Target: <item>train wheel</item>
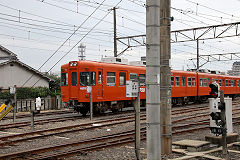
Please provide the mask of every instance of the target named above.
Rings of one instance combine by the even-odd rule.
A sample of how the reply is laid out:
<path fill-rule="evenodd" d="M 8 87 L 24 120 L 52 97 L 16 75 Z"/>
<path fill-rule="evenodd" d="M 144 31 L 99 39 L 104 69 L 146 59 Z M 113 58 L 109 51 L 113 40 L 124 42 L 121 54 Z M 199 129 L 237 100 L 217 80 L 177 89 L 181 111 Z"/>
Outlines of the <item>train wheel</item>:
<path fill-rule="evenodd" d="M 79 107 L 79 111 L 83 116 L 87 116 L 86 115 L 88 112 L 89 111 L 87 107 L 81 107 L 80 109 Z"/>

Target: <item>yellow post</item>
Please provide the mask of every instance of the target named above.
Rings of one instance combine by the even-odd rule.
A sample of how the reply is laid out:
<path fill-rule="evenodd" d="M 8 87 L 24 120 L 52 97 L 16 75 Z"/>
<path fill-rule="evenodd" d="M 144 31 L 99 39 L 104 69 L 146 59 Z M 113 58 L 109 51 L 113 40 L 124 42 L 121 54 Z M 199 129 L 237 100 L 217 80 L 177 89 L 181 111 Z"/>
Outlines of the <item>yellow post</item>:
<path fill-rule="evenodd" d="M 0 115 L 0 120 L 4 117 L 10 112 L 13 107 L 12 105 L 8 107 L 6 111 L 5 110 L 1 116 Z"/>
<path fill-rule="evenodd" d="M 4 102 L 4 104 L 2 104 L 0 108 L 0 112 L 2 112 L 2 110 L 7 106 Z"/>

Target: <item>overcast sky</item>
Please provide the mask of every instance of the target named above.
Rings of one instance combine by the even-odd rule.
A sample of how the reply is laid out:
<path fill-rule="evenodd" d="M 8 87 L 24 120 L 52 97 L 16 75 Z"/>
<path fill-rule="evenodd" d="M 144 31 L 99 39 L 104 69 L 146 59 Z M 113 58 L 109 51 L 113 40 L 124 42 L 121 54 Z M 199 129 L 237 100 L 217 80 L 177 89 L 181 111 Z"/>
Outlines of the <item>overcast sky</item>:
<path fill-rule="evenodd" d="M 42 67 L 41 71 L 48 71 L 53 67 L 52 72 L 59 72 L 61 65 L 78 59 L 78 51 L 77 47 L 82 42 L 86 47 L 86 60 L 100 61 L 101 57 L 109 56 L 113 56 L 113 15 L 110 9 L 117 5 L 117 37 L 145 34 L 146 26 L 145 5 L 145 1 L 141 0 L 44 0 L 0 0 L 0 44 L 17 54 L 20 60 L 36 69 L 43 65 L 50 56 L 53 55 L 51 59 Z M 192 0 L 171 0 L 171 15 L 175 18 L 170 27 L 172 31 L 182 29 L 237 22 L 240 22 L 240 1 L 236 0 L 200 0 L 196 1 Z M 171 47 L 171 65 L 173 69 L 181 70 L 195 67 L 196 61 L 188 60 L 196 57 L 196 42 L 185 42 L 183 43 L 174 43 Z M 239 52 L 240 44 L 239 37 L 233 37 L 231 38 L 217 39 L 200 41 L 200 55 Z M 145 47 L 139 47 L 130 49 L 121 56 L 131 61 L 140 60 L 140 57 L 146 55 Z M 214 62 L 208 63 L 202 67 L 214 70 L 226 71 L 230 69 L 234 61 Z M 77 31 L 64 45 L 58 52 L 54 53 L 64 42 L 80 25 L 80 27 Z M 118 43 L 118 50 L 119 54 L 123 50 L 125 46 Z M 206 61 L 201 60 L 200 65 Z M 94 12 L 98 6 L 97 12 Z"/>

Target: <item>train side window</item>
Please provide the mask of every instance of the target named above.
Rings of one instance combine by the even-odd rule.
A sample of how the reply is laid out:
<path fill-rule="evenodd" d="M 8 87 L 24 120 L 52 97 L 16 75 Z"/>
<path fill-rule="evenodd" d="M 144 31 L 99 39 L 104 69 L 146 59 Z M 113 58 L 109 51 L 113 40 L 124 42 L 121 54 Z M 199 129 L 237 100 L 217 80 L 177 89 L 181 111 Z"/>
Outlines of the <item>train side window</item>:
<path fill-rule="evenodd" d="M 180 77 L 175 77 L 176 81 L 175 84 L 176 82 L 176 86 L 180 86 Z"/>
<path fill-rule="evenodd" d="M 115 86 L 116 79 L 115 78 L 115 72 L 107 72 L 107 86 Z"/>
<path fill-rule="evenodd" d="M 204 78 L 204 87 L 207 87 L 207 78 Z"/>
<path fill-rule="evenodd" d="M 126 72 L 119 72 L 119 85 L 126 85 Z"/>
<path fill-rule="evenodd" d="M 219 79 L 219 86 L 222 86 L 221 79 Z"/>
<path fill-rule="evenodd" d="M 224 88 L 225 84 L 225 79 L 222 79 L 222 85 Z"/>
<path fill-rule="evenodd" d="M 185 77 L 183 75 L 182 80 L 182 86 L 185 86 Z"/>
<path fill-rule="evenodd" d="M 209 77 L 208 80 L 208 85 L 211 84 L 211 81 Z"/>
<path fill-rule="evenodd" d="M 96 72 L 80 72 L 80 85 L 83 86 L 92 86 L 96 85 Z"/>
<path fill-rule="evenodd" d="M 196 78 L 194 76 L 192 79 L 192 86 L 196 86 Z"/>
<path fill-rule="evenodd" d="M 216 83 L 218 84 L 218 79 L 216 79 Z"/>
<path fill-rule="evenodd" d="M 239 87 L 239 80 L 237 80 L 237 87 Z"/>
<path fill-rule="evenodd" d="M 228 80 L 226 80 L 226 87 L 228 87 Z"/>
<path fill-rule="evenodd" d="M 212 83 L 216 82 L 215 81 L 214 77 L 213 79 L 212 77 Z"/>
<path fill-rule="evenodd" d="M 61 86 L 68 86 L 68 73 L 61 73 Z"/>
<path fill-rule="evenodd" d="M 145 86 L 145 74 L 139 74 L 139 80 L 140 86 Z"/>
<path fill-rule="evenodd" d="M 171 76 L 171 86 L 174 86 L 174 78 L 175 77 Z"/>
<path fill-rule="evenodd" d="M 204 86 L 203 85 L 203 80 L 204 79 L 200 78 L 200 87 Z"/>
<path fill-rule="evenodd" d="M 234 87 L 236 87 L 236 80 L 234 80 Z"/>
<path fill-rule="evenodd" d="M 102 82 L 102 72 L 100 70 L 98 73 L 98 84 L 101 84 Z"/>
<path fill-rule="evenodd" d="M 187 85 L 190 86 L 191 86 L 191 77 L 188 77 L 187 80 Z"/>
<path fill-rule="evenodd" d="M 130 80 L 132 81 L 136 79 L 137 78 L 137 74 L 135 73 L 130 73 Z"/>

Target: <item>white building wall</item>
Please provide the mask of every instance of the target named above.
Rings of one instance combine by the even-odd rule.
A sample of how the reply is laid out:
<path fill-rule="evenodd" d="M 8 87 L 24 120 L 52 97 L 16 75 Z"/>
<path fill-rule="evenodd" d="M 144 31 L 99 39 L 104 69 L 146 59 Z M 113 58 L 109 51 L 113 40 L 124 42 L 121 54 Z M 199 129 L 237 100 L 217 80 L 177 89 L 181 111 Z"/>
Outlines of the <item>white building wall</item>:
<path fill-rule="evenodd" d="M 33 76 L 23 87 L 28 87 L 32 87 L 35 82 L 37 84 L 33 87 L 43 86 L 41 87 L 49 87 L 49 83 L 47 79 L 45 79 L 39 75 L 31 71 L 26 68 L 19 65 L 20 64 L 13 63 L 13 66 L 10 66 L 10 64 L 0 66 L 0 73 L 1 77 L 0 82 L 0 87 L 3 89 L 9 89 L 10 86 L 17 85 L 17 87 L 22 87 L 23 83 L 24 84 L 31 75 L 34 74 Z M 40 80 L 39 81 L 39 82 L 36 81 Z"/>

